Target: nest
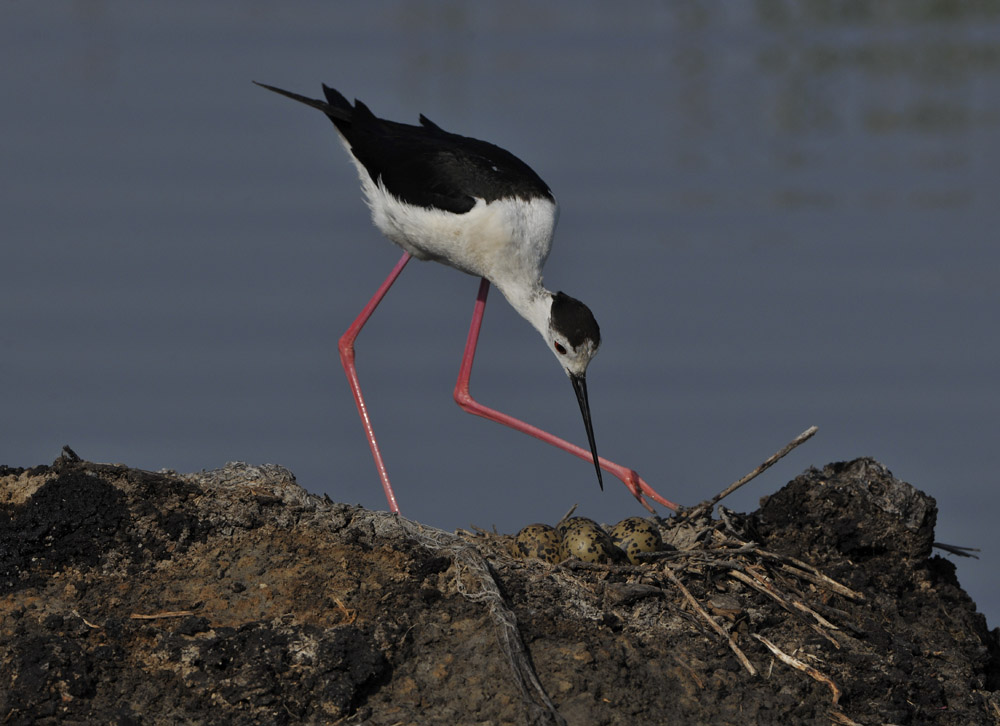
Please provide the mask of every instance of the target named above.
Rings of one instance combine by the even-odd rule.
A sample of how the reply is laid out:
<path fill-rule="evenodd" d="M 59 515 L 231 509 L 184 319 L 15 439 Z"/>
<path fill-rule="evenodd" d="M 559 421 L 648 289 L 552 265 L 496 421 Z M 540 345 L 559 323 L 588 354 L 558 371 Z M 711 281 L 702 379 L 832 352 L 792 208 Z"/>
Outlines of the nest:
<path fill-rule="evenodd" d="M 837 706 L 843 691 L 833 678 L 823 672 L 821 659 L 812 653 L 805 640 L 821 639 L 835 649 L 842 647 L 835 636 L 850 616 L 828 603 L 835 595 L 860 604 L 865 596 L 830 577 L 812 565 L 797 558 L 763 549 L 747 531 L 747 517 L 718 506 L 718 519 L 711 515 L 719 500 L 750 481 L 816 432 L 813 426 L 763 464 L 712 499 L 668 519 L 653 516 L 664 544 L 660 551 L 640 554 L 641 564 L 599 564 L 570 559 L 554 565 L 535 560 L 522 560 L 521 567 L 547 569 L 546 581 L 556 583 L 564 607 L 594 621 L 613 613 L 630 631 L 653 638 L 670 637 L 680 628 L 697 631 L 729 648 L 747 674 L 755 677 L 760 671 L 740 646 L 751 639 L 762 644 L 776 660 L 828 687 L 834 723 L 854 724 Z M 489 600 L 501 643 L 526 699 L 533 700 L 549 722 L 564 722 L 539 682 L 519 633 L 515 615 L 502 597 L 485 558 L 464 556 L 465 574 L 459 577 L 459 589 L 476 600 Z M 509 559 L 516 553 L 513 536 L 477 529 L 455 533 L 488 559 L 517 568 Z M 794 633 L 793 648 L 781 647 L 759 631 Z M 454 556 L 455 539 L 443 532 L 432 543 L 434 548 L 448 547 Z M 688 669 L 692 679 L 701 686 L 696 669 Z M 431 544 L 424 527 L 421 542 Z"/>
<path fill-rule="evenodd" d="M 755 624 L 766 623 L 770 632 L 778 625 L 776 618 L 788 620 L 797 632 L 814 634 L 836 648 L 841 648 L 834 634 L 842 628 L 833 620 L 843 620 L 848 614 L 822 602 L 832 595 L 863 603 L 864 595 L 831 578 L 817 568 L 794 557 L 766 550 L 747 538 L 745 516 L 719 507 L 719 520 L 699 511 L 669 519 L 656 518 L 663 541 L 663 551 L 640 555 L 643 564 L 596 564 L 570 559 L 554 566 L 534 560 L 525 566 L 551 568 L 551 578 L 561 585 L 567 608 L 576 608 L 586 615 L 613 612 L 631 629 L 652 635 L 661 630 L 671 631 L 680 626 L 699 630 L 729 647 L 749 676 L 757 675 L 759 670 L 739 645 L 749 637 L 763 644 L 777 660 L 828 686 L 833 707 L 841 697 L 841 687 L 818 667 L 807 662 L 815 656 L 796 657 L 756 631 Z M 458 533 L 482 553 L 505 559 L 510 556 L 512 536 L 479 531 Z M 506 652 L 519 673 L 531 673 L 530 681 L 536 681 L 516 633 L 512 614 L 504 615 L 504 648 L 514 647 Z M 849 724 L 854 722 L 840 714 L 839 723 Z M 792 652 L 809 650 L 802 644 Z M 642 607 L 643 601 L 657 604 Z"/>

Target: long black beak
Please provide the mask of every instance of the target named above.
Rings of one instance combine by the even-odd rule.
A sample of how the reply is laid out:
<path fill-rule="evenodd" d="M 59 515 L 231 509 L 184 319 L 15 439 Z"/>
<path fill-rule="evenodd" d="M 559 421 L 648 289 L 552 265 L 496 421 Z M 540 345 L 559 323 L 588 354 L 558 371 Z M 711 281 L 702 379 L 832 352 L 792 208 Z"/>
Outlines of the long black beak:
<path fill-rule="evenodd" d="M 603 481 L 597 453 L 595 439 L 591 420 L 585 375 L 578 376 L 570 374 L 570 378 L 579 403 L 585 426 L 589 444 L 592 454 L 601 490 L 603 491 Z"/>

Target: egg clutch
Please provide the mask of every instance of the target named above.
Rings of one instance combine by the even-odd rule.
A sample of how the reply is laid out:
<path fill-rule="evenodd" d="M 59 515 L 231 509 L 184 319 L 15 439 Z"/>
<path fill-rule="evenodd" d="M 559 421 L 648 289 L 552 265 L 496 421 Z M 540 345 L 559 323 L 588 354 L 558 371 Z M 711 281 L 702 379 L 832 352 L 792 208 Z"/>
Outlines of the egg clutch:
<path fill-rule="evenodd" d="M 544 524 L 533 524 L 521 529 L 514 541 L 515 554 L 524 558 L 536 558 L 554 564 L 570 558 L 592 563 L 609 564 L 630 562 L 635 565 L 643 561 L 641 554 L 659 551 L 662 547 L 661 535 L 655 523 L 641 517 L 628 517 L 607 530 L 593 520 L 585 517 L 574 517 L 562 521 L 555 527 Z"/>

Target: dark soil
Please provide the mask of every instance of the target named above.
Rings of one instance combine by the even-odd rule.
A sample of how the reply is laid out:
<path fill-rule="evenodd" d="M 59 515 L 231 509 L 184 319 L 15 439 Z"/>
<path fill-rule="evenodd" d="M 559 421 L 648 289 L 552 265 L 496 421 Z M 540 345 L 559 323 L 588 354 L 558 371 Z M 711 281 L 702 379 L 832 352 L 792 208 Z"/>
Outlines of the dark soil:
<path fill-rule="evenodd" d="M 81 462 L 69 451 L 52 465 L 23 470 L 0 467 L 0 724 L 568 723 L 573 724 L 1000 724 L 1000 630 L 992 631 L 958 583 L 952 563 L 932 553 L 936 503 L 869 458 L 808 470 L 746 516 L 720 510 L 722 519 L 679 516 L 660 522 L 666 551 L 641 564 L 547 563 L 513 557 L 510 536 L 442 532 L 384 513 L 367 511 L 308 495 L 282 467 L 241 465 L 190 476 Z"/>

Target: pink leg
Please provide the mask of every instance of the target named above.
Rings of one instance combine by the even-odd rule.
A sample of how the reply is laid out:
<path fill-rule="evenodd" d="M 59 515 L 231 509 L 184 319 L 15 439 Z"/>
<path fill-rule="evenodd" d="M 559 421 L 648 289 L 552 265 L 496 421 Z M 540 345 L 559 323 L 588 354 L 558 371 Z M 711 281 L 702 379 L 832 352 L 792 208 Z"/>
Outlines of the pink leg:
<path fill-rule="evenodd" d="M 454 392 L 454 399 L 465 411 L 497 422 L 535 437 L 591 463 L 593 459 L 591 452 L 508 415 L 483 405 L 473 399 L 469 390 L 471 372 L 490 283 L 483 277 L 480 285 L 458 379 Z M 619 478 L 646 509 L 656 513 L 642 495 L 645 494 L 666 507 L 676 511 L 679 506 L 662 497 L 633 470 L 599 456 L 599 463 L 602 469 Z"/>
<path fill-rule="evenodd" d="M 338 345 L 341 361 L 348 378 L 383 487 L 390 510 L 394 513 L 399 513 L 397 502 L 389 481 L 386 467 L 378 446 L 369 414 L 362 393 L 356 369 L 354 343 L 358 335 L 389 289 L 396 280 L 411 257 L 410 253 L 405 253 L 365 307 L 340 339 Z"/>

